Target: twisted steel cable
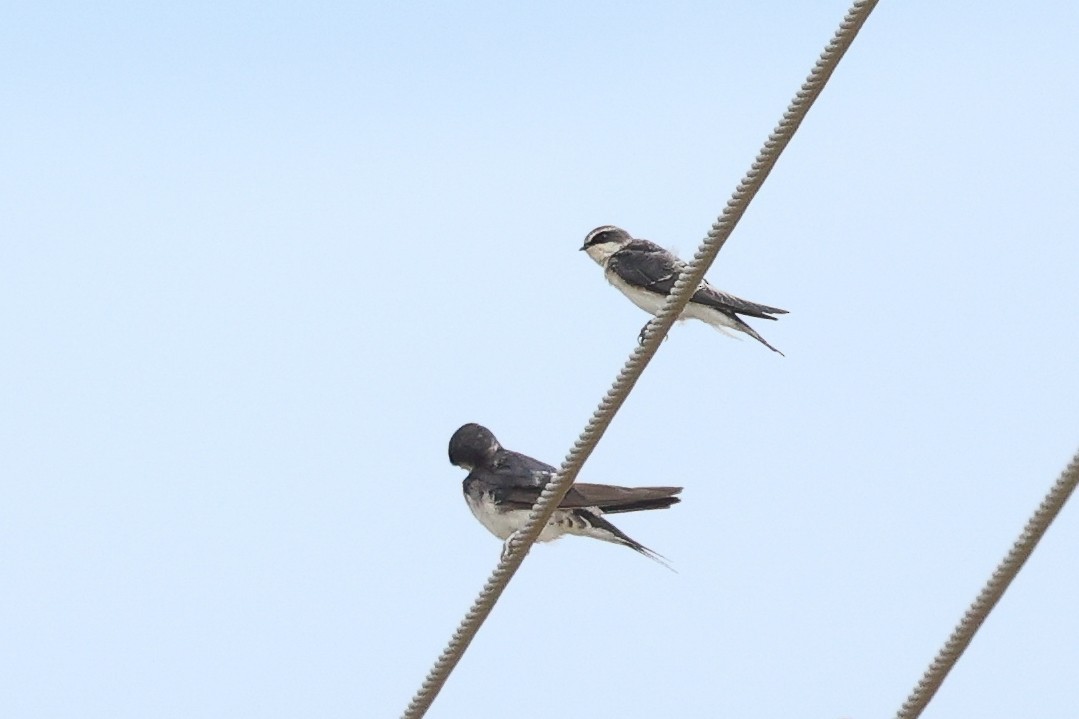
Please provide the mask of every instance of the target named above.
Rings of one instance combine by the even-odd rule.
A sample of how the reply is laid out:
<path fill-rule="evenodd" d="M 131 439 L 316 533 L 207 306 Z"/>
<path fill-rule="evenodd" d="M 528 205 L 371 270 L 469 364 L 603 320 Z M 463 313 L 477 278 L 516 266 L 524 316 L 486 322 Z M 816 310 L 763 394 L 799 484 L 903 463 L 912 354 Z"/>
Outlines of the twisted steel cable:
<path fill-rule="evenodd" d="M 857 0 L 851 6 L 838 29 L 783 115 L 702 244 L 675 284 L 661 311 L 650 323 L 642 344 L 635 348 L 566 457 L 557 473 L 546 486 L 532 510 L 527 523 L 511 542 L 509 551 L 499 563 L 402 715 L 402 719 L 418 719 L 424 715 L 456 666 L 540 533 L 563 498 L 679 315 L 690 299 L 725 242 L 774 166 L 871 12 L 879 0 Z"/>
<path fill-rule="evenodd" d="M 1079 452 L 1077 452 L 1029 520 L 1008 553 L 995 570 L 896 715 L 897 719 L 915 719 L 921 715 L 990 613 L 995 607 L 1079 483 Z"/>

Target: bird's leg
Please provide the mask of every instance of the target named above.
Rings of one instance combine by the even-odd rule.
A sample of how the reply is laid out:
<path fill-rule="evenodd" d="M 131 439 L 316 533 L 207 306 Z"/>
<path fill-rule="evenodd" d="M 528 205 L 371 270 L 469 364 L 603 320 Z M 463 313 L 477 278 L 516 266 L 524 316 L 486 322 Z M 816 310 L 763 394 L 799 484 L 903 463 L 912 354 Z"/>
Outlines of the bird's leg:
<path fill-rule="evenodd" d="M 645 338 L 646 333 L 649 327 L 653 320 L 649 320 L 642 328 L 640 332 L 638 337 L 638 341 L 639 345 L 643 345 Z M 665 342 L 668 336 L 664 336 L 664 340 Z"/>
<path fill-rule="evenodd" d="M 504 542 L 501 554 L 501 561 L 505 561 L 508 557 L 512 549 L 512 545 L 520 536 L 520 530 L 514 530 L 507 538 Z"/>

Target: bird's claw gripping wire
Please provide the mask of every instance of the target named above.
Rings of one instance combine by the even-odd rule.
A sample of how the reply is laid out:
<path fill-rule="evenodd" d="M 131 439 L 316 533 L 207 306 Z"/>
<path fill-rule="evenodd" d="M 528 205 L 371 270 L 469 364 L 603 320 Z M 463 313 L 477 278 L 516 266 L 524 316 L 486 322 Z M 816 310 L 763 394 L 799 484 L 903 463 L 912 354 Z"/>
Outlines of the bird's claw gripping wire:
<path fill-rule="evenodd" d="M 638 336 L 638 344 L 643 346 L 647 331 L 653 320 L 649 320 L 642 328 Z M 662 341 L 666 341 L 668 337 L 665 335 Z"/>

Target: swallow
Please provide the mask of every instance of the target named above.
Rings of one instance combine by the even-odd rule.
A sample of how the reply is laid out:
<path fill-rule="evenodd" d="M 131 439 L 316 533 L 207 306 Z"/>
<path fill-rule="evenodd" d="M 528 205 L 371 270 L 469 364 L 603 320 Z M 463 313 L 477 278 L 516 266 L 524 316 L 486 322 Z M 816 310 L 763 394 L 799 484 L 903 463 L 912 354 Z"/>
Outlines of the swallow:
<path fill-rule="evenodd" d="M 656 244 L 646 240 L 635 239 L 623 229 L 609 225 L 599 227 L 588 233 L 580 250 L 584 251 L 603 268 L 607 280 L 640 308 L 657 316 L 686 264 L 675 255 Z M 783 354 L 741 319 L 739 315 L 771 320 L 778 319 L 771 315 L 786 314 L 786 310 L 750 302 L 716 289 L 705 280 L 700 285 L 680 315 L 679 320 L 694 318 L 704 321 L 728 336 L 735 336 L 727 330 L 734 330 L 747 334 L 779 354 Z M 643 341 L 647 323 L 639 334 L 639 342 Z"/>
<path fill-rule="evenodd" d="M 503 557 L 509 550 L 511 543 L 526 523 L 532 508 L 544 488 L 557 472 L 556 468 L 523 454 L 503 448 L 491 431 L 478 424 L 470 423 L 462 426 L 450 437 L 449 462 L 469 472 L 463 483 L 463 494 L 469 508 L 478 521 L 497 537 L 504 540 Z M 631 538 L 603 517 L 608 514 L 668 508 L 681 501 L 677 496 L 683 487 L 626 487 L 600 484 L 574 483 L 537 538 L 541 542 L 551 541 L 568 534 L 593 538 L 627 547 L 670 568 L 664 557 Z"/>

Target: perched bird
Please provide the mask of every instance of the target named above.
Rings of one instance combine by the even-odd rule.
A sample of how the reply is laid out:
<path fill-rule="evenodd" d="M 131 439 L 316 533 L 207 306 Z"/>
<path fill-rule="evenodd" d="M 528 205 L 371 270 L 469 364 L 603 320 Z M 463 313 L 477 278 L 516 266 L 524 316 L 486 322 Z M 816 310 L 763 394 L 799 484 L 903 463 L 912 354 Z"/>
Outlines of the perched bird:
<path fill-rule="evenodd" d="M 587 235 L 581 249 L 603 267 L 606 279 L 639 307 L 653 315 L 657 315 L 686 264 L 672 253 L 650 241 L 635 239 L 623 229 L 609 225 L 596 228 Z M 737 315 L 743 315 L 776 321 L 775 314 L 787 314 L 786 310 L 749 302 L 715 289 L 707 281 L 703 281 L 678 319 L 694 318 L 706 322 L 729 336 L 734 336 L 726 330 L 733 329 L 749 335 L 779 354 L 783 355 Z M 642 342 L 648 325 L 646 324 L 638 337 Z"/>
<path fill-rule="evenodd" d="M 530 511 L 543 489 L 557 471 L 555 467 L 502 447 L 490 430 L 478 424 L 470 423 L 458 428 L 449 441 L 449 458 L 451 463 L 470 472 L 463 482 L 464 497 L 472 513 L 491 533 L 505 541 L 503 554 L 509 551 L 512 539 L 526 524 Z M 623 545 L 667 566 L 663 557 L 628 536 L 604 518 L 603 514 L 667 508 L 681 500 L 676 496 L 683 487 L 648 487 L 632 488 L 598 484 L 574 483 L 539 535 L 538 541 L 551 541 L 569 533 Z"/>

